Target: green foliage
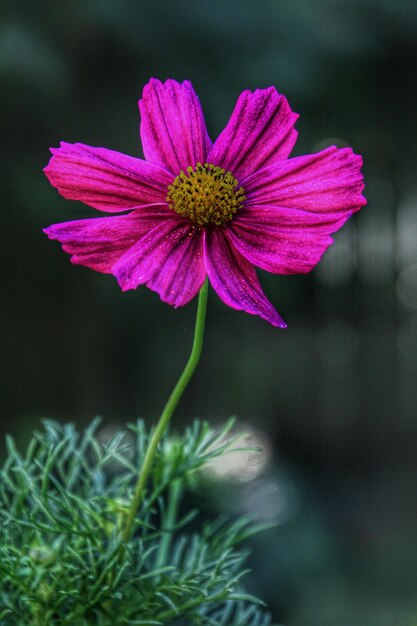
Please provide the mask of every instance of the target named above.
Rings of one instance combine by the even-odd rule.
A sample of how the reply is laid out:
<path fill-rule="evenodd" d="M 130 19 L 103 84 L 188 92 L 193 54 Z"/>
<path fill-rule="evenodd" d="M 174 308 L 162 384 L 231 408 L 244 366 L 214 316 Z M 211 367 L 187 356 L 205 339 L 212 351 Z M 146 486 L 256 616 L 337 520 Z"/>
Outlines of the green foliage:
<path fill-rule="evenodd" d="M 75 626 L 99 625 L 254 626 L 269 626 L 270 620 L 257 599 L 245 593 L 241 581 L 246 553 L 240 545 L 255 529 L 246 518 L 231 522 L 224 520 L 199 522 L 197 510 L 179 516 L 180 498 L 190 485 L 197 470 L 210 460 L 229 449 L 233 442 L 225 442 L 225 435 L 232 426 L 230 421 L 220 433 L 196 420 L 182 438 L 166 435 L 160 444 L 150 483 L 136 520 L 134 532 L 127 544 L 121 543 L 120 536 L 133 488 L 149 438 L 142 421 L 102 443 L 97 433 L 99 422 L 98 419 L 81 435 L 71 426 L 45 421 L 43 431 L 35 433 L 23 456 L 10 437 L 7 442 L 8 454 L 0 476 L 0 624 L 6 626 L 68 625 Z"/>

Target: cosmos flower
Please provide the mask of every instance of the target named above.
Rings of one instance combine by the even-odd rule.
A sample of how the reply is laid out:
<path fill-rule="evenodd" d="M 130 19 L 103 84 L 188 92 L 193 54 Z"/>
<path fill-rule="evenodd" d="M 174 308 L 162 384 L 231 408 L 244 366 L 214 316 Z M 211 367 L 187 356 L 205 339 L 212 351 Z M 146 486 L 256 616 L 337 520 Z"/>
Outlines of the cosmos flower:
<path fill-rule="evenodd" d="M 273 87 L 241 93 L 227 126 L 213 143 L 209 138 L 199 100 L 190 82 L 151 80 L 145 87 L 139 105 L 141 116 L 140 133 L 145 161 L 112 150 L 62 142 L 59 148 L 51 149 L 52 157 L 45 171 L 50 183 L 66 198 L 80 201 L 108 215 L 56 224 L 44 229 L 49 238 L 59 240 L 73 262 L 116 277 L 122 290 L 134 289 L 143 284 L 157 292 L 162 300 L 173 306 L 183 306 L 197 294 L 206 278 L 226 305 L 259 316 L 275 326 L 284 327 L 285 323 L 263 293 L 255 268 L 278 274 L 306 273 L 316 265 L 332 241 L 330 234 L 338 230 L 354 212 L 366 203 L 363 195 L 362 159 L 347 148 L 330 147 L 316 154 L 289 158 L 297 136 L 294 126 L 298 116 L 290 108 L 286 98 Z"/>

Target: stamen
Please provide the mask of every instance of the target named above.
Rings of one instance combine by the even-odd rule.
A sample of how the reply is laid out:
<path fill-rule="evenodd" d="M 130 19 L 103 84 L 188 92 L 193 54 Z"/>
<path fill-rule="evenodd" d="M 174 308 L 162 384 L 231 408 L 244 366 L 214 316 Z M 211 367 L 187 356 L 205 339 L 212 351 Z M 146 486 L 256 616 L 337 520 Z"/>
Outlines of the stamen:
<path fill-rule="evenodd" d="M 199 226 L 211 224 L 219 226 L 232 219 L 234 215 L 245 199 L 244 191 L 232 174 L 224 169 L 214 165 L 197 163 L 195 169 L 189 166 L 186 173 L 182 170 L 168 188 L 167 201 L 170 207 L 179 214 L 186 217 Z"/>

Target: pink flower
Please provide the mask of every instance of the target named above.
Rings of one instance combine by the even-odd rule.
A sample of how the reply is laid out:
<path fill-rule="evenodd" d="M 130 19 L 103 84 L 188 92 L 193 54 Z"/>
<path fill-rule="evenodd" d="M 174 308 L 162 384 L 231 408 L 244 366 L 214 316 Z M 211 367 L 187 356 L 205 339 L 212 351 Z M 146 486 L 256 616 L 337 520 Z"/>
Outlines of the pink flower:
<path fill-rule="evenodd" d="M 44 229 L 49 238 L 59 240 L 73 262 L 116 277 L 122 290 L 134 289 L 142 283 L 159 293 L 161 300 L 175 306 L 185 305 L 197 294 L 207 276 L 220 298 L 230 307 L 260 316 L 275 326 L 284 327 L 285 323 L 264 295 L 254 267 L 278 274 L 303 273 L 312 270 L 332 241 L 330 235 L 341 227 L 351 215 L 366 203 L 363 195 L 362 159 L 349 148 L 338 149 L 333 146 L 313 155 L 289 158 L 297 136 L 294 125 L 298 116 L 292 112 L 286 99 L 274 87 L 242 93 L 227 125 L 213 144 L 209 137 L 199 100 L 190 82 L 151 80 L 145 87 L 139 105 L 141 116 L 140 131 L 145 161 L 107 149 L 66 143 L 51 151 L 53 155 L 45 171 L 50 182 L 65 198 L 81 201 L 100 211 L 117 215 L 59 223 Z"/>

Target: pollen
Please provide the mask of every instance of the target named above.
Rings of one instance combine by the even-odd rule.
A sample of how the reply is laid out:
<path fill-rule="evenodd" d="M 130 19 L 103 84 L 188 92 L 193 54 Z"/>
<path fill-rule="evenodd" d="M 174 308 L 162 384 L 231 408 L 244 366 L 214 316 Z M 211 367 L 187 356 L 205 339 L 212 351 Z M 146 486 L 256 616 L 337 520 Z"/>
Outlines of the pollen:
<path fill-rule="evenodd" d="M 196 168 L 188 167 L 186 172 L 182 171 L 168 188 L 167 201 L 170 207 L 180 215 L 187 217 L 195 224 L 199 226 L 214 225 L 219 226 L 231 220 L 245 199 L 244 191 L 232 173 L 214 165 L 197 163 Z"/>

